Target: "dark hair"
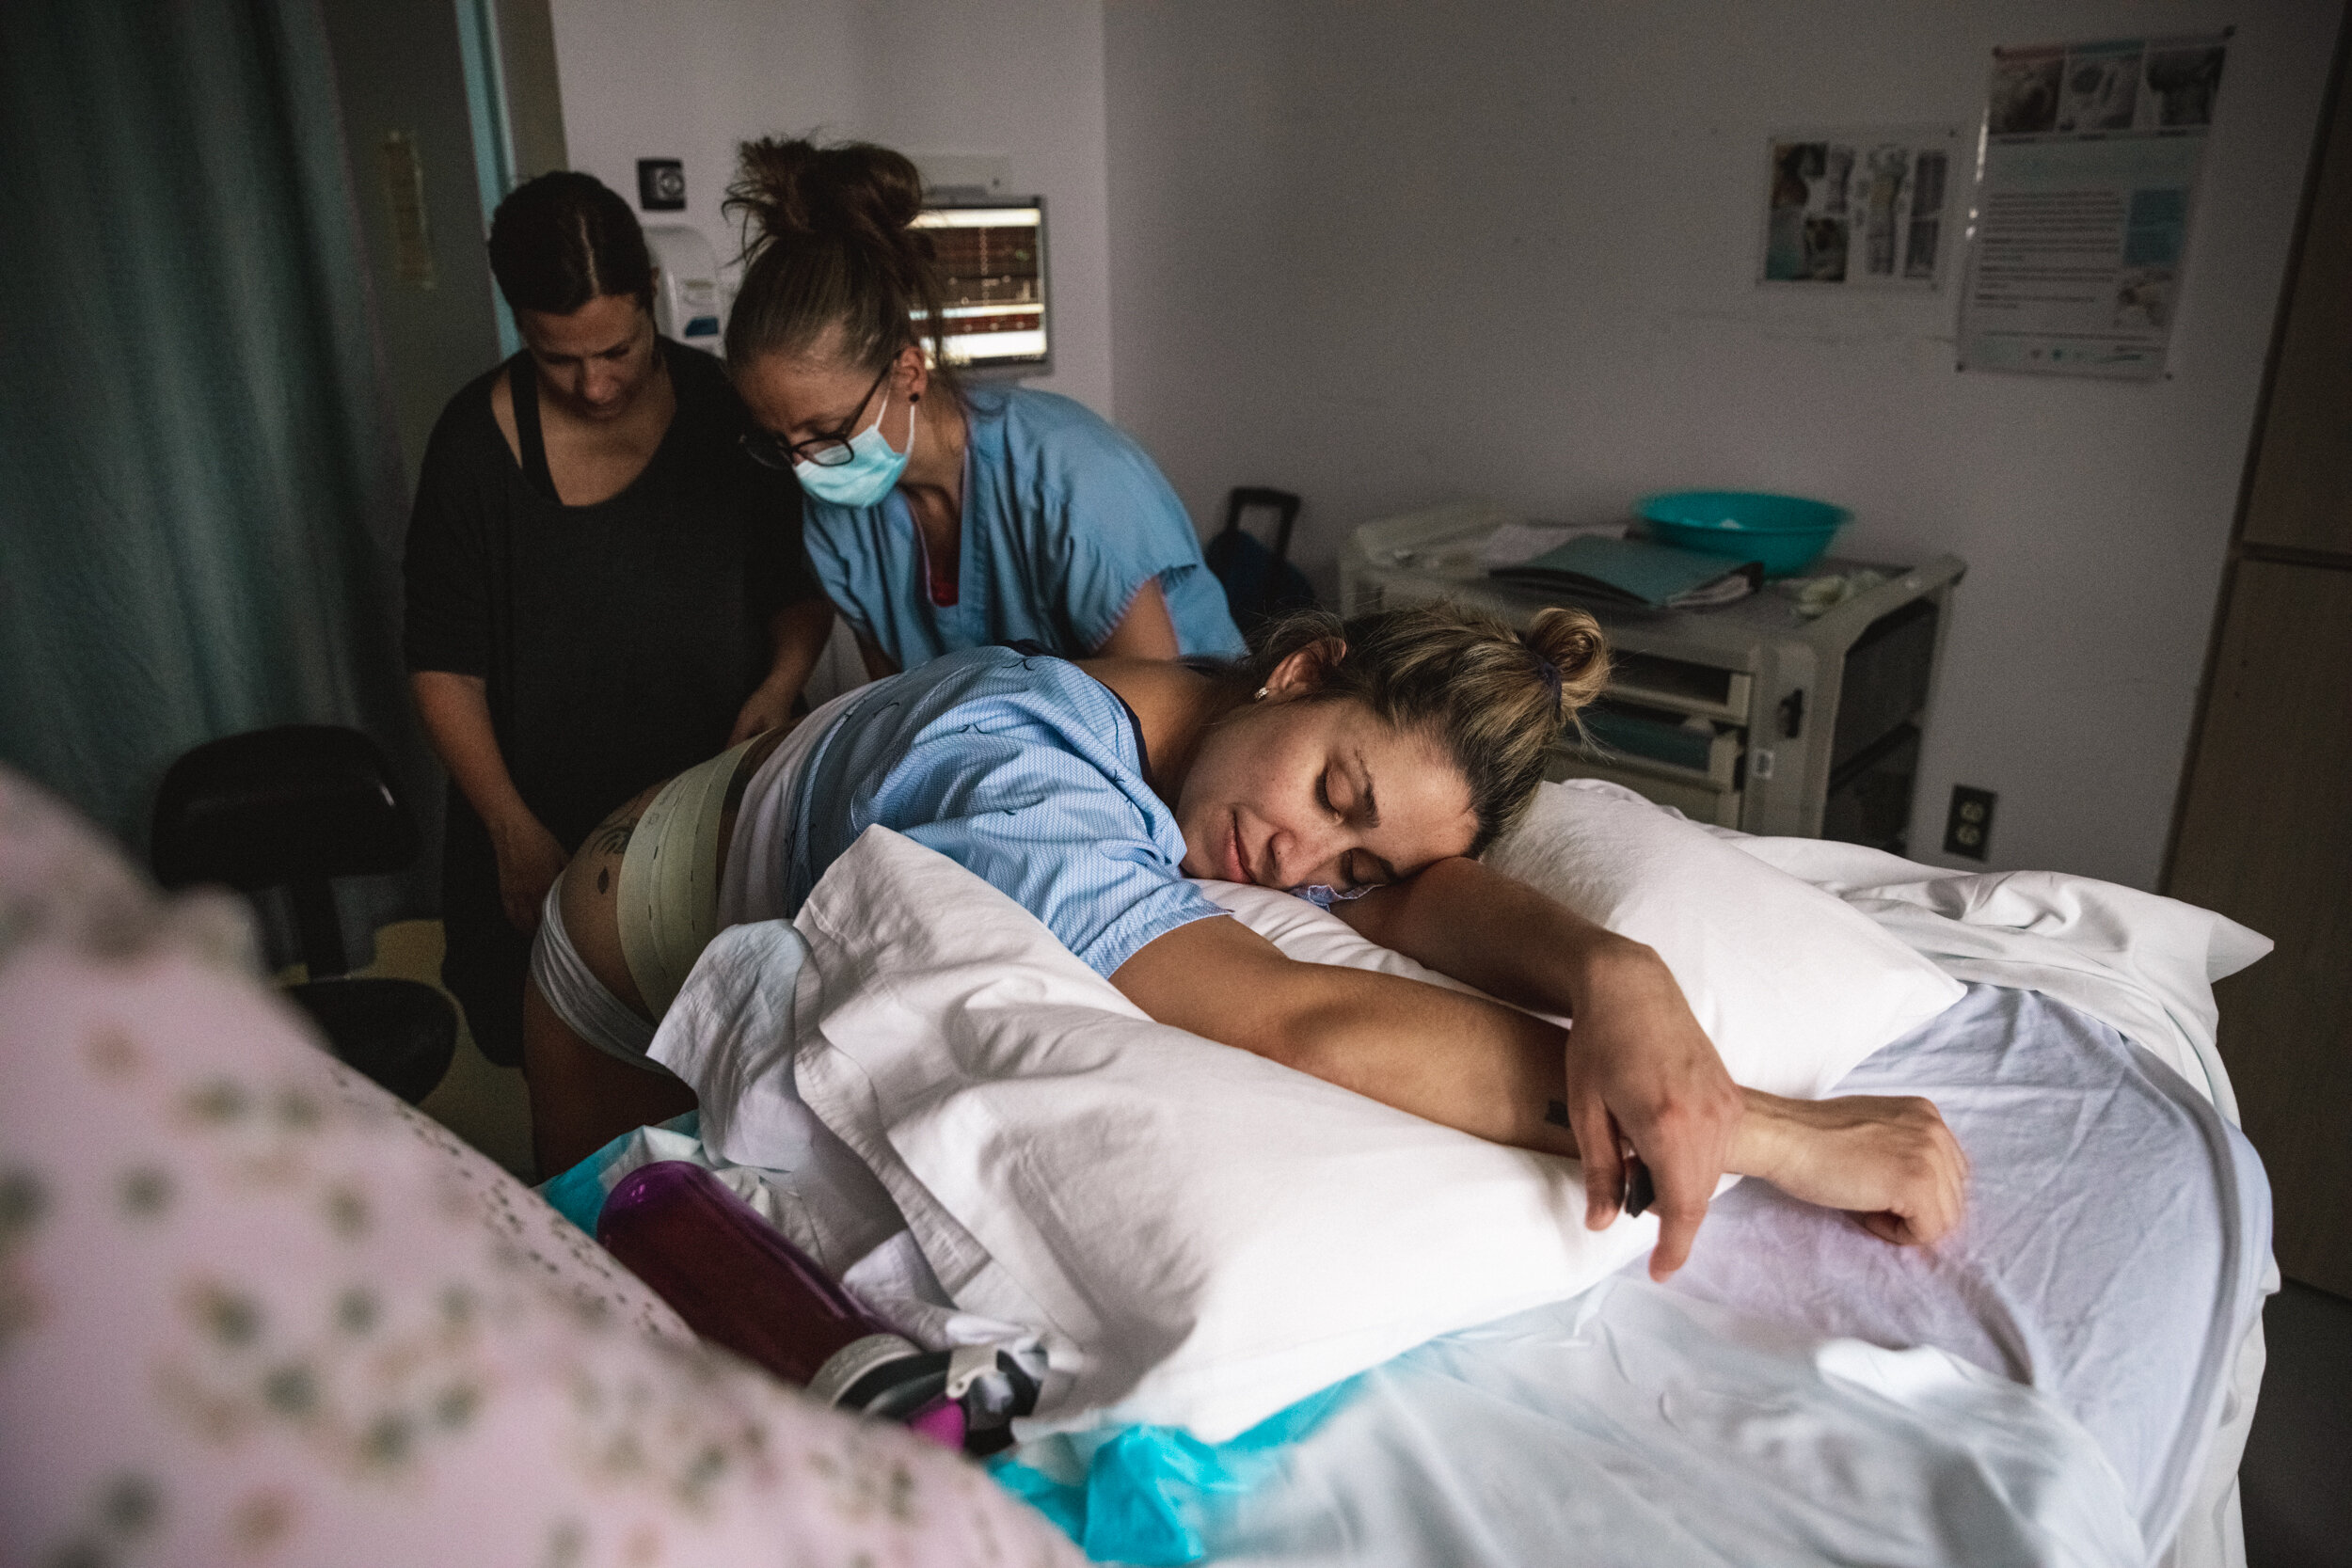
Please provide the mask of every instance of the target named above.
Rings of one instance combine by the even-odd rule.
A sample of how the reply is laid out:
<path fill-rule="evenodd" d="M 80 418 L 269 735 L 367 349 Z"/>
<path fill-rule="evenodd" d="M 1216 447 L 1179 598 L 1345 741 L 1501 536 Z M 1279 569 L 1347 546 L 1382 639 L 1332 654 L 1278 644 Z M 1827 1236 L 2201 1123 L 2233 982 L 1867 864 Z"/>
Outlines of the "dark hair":
<path fill-rule="evenodd" d="M 625 200 L 593 176 L 573 171 L 555 171 L 524 182 L 501 201 L 494 214 L 488 242 L 490 267 L 511 309 L 566 316 L 603 295 L 631 295 L 646 309 L 653 302 L 653 263 L 637 218 Z"/>
<path fill-rule="evenodd" d="M 769 138 L 741 144 L 739 173 L 722 209 L 742 219 L 744 275 L 726 327 L 726 358 L 739 367 L 770 354 L 808 355 L 829 328 L 840 328 L 839 358 L 848 368 L 875 373 L 908 345 L 930 341 L 932 377 L 954 398 L 961 393 L 943 353 L 943 291 L 935 247 L 928 233 L 913 226 L 924 204 L 921 175 L 910 159 L 889 149 L 857 141 L 820 146 L 808 138 Z"/>
<path fill-rule="evenodd" d="M 1250 687 L 1262 686 L 1286 657 L 1327 640 L 1344 641 L 1343 655 L 1324 664 L 1315 700 L 1356 698 L 1401 732 L 1429 736 L 1442 746 L 1469 785 L 1478 832 L 1470 854 L 1483 853 L 1532 800 L 1551 748 L 1608 683 L 1610 663 L 1605 639 L 1595 618 L 1581 610 L 1550 608 L 1540 610 L 1523 634 L 1495 616 L 1448 601 L 1382 610 L 1345 621 L 1321 610 L 1299 611 L 1267 626 L 1242 670 Z"/>

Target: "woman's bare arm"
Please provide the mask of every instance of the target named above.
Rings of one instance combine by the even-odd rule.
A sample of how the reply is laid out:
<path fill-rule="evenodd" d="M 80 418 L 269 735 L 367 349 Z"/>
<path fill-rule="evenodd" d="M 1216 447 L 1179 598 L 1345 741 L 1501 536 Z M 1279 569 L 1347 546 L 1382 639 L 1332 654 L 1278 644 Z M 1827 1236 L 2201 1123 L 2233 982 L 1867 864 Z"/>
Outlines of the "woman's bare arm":
<path fill-rule="evenodd" d="M 1744 1113 L 1741 1096 L 1657 952 L 1607 931 L 1524 883 L 1465 858 L 1432 864 L 1406 882 L 1337 907 L 1336 912 L 1367 938 L 1515 1005 L 1575 1019 L 1565 1043 L 1563 1101 L 1581 1141 L 1598 1154 L 1585 1163 L 1589 1224 L 1605 1225 L 1614 1212 L 1623 1178 L 1614 1132 L 1621 1132 L 1653 1175 L 1662 1226 L 1656 1270 L 1661 1277 L 1681 1265 L 1720 1175 L 1731 1169 L 1732 1141 Z"/>
<path fill-rule="evenodd" d="M 860 655 L 869 681 L 884 679 L 900 672 L 895 660 L 863 631 L 855 633 Z"/>
<path fill-rule="evenodd" d="M 1547 1120 L 1549 1104 L 1563 1093 L 1562 1030 L 1549 1022 L 1492 1002 L 1393 975 L 1292 960 L 1263 938 L 1232 918 L 1195 920 L 1149 942 L 1113 974 L 1112 983 L 1154 1020 L 1259 1054 L 1416 1115 L 1496 1142 L 1573 1158 L 1578 1145 L 1570 1130 Z"/>
<path fill-rule="evenodd" d="M 1205 919 L 1180 927 L 1146 945 L 1112 976 L 1113 984 L 1154 1020 L 1262 1055 L 1412 1114 L 1499 1143 L 1572 1158 L 1579 1154 L 1580 1132 L 1549 1120 L 1549 1106 L 1567 1094 L 1566 1030 L 1502 1005 L 1390 974 L 1293 961 L 1257 934 L 1231 919 Z M 1794 1101 L 1732 1086 L 1735 1108 L 1717 1171 L 1756 1176 L 1805 1199 L 1878 1217 L 1872 1228 L 1891 1241 L 1931 1241 L 1957 1224 L 1966 1163 L 1931 1103 L 1914 1100 Z M 1663 1228 L 1651 1271 L 1661 1278 L 1682 1261 L 1712 1190 L 1712 1176 L 1687 1222 L 1680 1252 L 1668 1258 Z"/>
<path fill-rule="evenodd" d="M 514 784 L 496 736 L 482 677 L 446 672 L 420 671 L 411 674 L 412 693 L 431 745 L 488 832 L 496 857 L 502 908 L 510 923 L 525 932 L 536 930 L 542 899 L 570 857 L 528 806 Z"/>
<path fill-rule="evenodd" d="M 1134 598 L 1120 622 L 1089 657 L 1129 657 L 1168 660 L 1178 657 L 1182 650 L 1157 578 L 1146 582 Z"/>

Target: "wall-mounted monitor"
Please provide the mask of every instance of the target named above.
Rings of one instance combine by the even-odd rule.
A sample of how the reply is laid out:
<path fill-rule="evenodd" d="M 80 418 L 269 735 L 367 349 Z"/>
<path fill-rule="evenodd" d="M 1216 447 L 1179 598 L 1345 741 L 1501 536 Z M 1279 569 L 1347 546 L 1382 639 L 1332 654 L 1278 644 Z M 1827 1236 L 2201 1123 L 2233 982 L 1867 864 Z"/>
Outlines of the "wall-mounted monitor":
<path fill-rule="evenodd" d="M 932 234 L 943 277 L 945 302 L 944 348 L 948 362 L 968 373 L 1025 376 L 1051 373 L 1044 210 L 1041 197 L 1009 200 L 934 201 L 914 221 Z"/>

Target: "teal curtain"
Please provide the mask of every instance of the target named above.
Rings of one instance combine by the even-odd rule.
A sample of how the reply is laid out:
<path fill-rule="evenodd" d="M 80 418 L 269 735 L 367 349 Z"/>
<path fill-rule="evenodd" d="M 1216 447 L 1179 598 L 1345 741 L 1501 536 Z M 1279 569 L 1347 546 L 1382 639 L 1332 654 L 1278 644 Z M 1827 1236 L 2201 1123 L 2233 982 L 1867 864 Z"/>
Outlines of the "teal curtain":
<path fill-rule="evenodd" d="M 351 724 L 378 736 L 405 774 L 412 807 L 437 800 L 398 665 L 396 557 L 405 512 L 405 480 L 377 368 L 364 264 L 325 30 L 312 0 L 9 0 L 0 7 L 0 758 L 56 790 L 144 856 L 147 816 L 161 772 L 184 749 L 216 736 L 293 721 Z M 420 902 L 430 878 L 366 895 L 377 905 Z"/>

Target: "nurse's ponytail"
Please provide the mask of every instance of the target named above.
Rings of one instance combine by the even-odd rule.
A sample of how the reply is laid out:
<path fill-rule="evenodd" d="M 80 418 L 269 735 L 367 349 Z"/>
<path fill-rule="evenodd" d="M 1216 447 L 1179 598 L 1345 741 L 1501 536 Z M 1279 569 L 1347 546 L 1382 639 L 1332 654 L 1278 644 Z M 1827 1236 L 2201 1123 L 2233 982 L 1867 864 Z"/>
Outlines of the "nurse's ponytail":
<path fill-rule="evenodd" d="M 1355 698 L 1404 733 L 1426 736 L 1441 745 L 1468 784 L 1478 828 L 1471 854 L 1480 853 L 1510 826 L 1533 798 L 1552 749 L 1608 684 L 1610 662 L 1605 638 L 1594 617 L 1581 609 L 1545 608 L 1522 632 L 1491 614 L 1444 601 L 1383 610 L 1345 621 L 1322 610 L 1295 613 L 1266 628 L 1242 672 L 1251 689 L 1262 687 L 1282 661 L 1299 651 L 1316 650 L 1321 668 L 1314 700 Z"/>
<path fill-rule="evenodd" d="M 801 358 L 815 352 L 830 328 L 841 331 L 834 356 L 847 368 L 875 373 L 908 344 L 930 341 L 932 381 L 957 394 L 938 341 L 945 320 L 940 275 L 932 239 L 914 224 L 923 206 L 920 172 L 907 157 L 886 148 L 852 141 L 824 147 L 805 138 L 767 138 L 741 144 L 739 178 L 729 188 L 723 210 L 742 222 L 744 275 L 726 329 L 726 357 L 739 367 L 773 353 Z"/>

